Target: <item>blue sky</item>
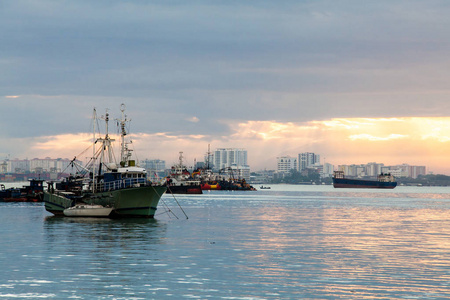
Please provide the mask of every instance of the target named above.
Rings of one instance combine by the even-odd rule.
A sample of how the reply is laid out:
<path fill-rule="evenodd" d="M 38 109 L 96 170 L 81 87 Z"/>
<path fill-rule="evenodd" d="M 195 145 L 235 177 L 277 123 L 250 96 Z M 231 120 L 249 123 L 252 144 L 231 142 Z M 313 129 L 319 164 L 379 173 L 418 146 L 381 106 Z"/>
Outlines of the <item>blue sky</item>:
<path fill-rule="evenodd" d="M 0 158 L 9 154 L 14 157 L 72 156 L 83 149 L 51 147 L 50 141 L 59 141 L 89 132 L 93 106 L 101 113 L 107 109 L 118 116 L 120 103 L 126 103 L 141 158 L 159 158 L 176 161 L 179 151 L 184 151 L 187 157 L 201 159 L 210 142 L 213 149 L 219 147 L 248 147 L 250 164 L 256 168 L 273 167 L 277 156 L 316 150 L 335 164 L 349 163 L 352 157 L 344 157 L 350 151 L 356 164 L 386 158 L 354 152 L 350 133 L 342 138 L 350 148 L 336 153 L 328 135 L 314 131 L 304 132 L 315 124 L 335 119 L 371 118 L 376 119 L 417 117 L 421 125 L 428 118 L 443 118 L 445 125 L 440 131 L 443 136 L 450 136 L 446 122 L 450 112 L 449 89 L 448 83 L 450 42 L 450 2 L 444 1 L 98 1 L 16 1 L 0 1 L 0 101 L 1 107 Z M 419 140 L 409 141 L 405 154 L 389 153 L 390 162 L 439 165 L 419 159 L 425 155 L 436 156 L 436 161 L 444 154 L 407 152 Z M 277 142 L 261 142 L 261 130 L 266 130 L 272 124 L 289 127 L 290 136 L 271 131 L 278 136 Z M 414 132 L 384 132 L 388 136 L 412 136 Z M 441 146 L 448 149 L 447 141 L 441 138 Z M 49 147 L 39 147 L 45 142 Z M 248 131 L 258 132 L 249 136 Z"/>

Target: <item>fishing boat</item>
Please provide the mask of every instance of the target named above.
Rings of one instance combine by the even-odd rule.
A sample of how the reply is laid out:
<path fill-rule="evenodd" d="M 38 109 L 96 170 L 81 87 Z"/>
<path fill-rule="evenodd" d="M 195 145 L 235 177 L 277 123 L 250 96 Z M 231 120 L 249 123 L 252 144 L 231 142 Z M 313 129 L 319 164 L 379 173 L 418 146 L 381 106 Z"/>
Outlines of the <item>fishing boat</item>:
<path fill-rule="evenodd" d="M 202 194 L 201 181 L 192 177 L 190 173 L 187 169 L 183 164 L 183 152 L 179 152 L 179 162 L 171 168 L 171 173 L 164 180 L 162 184 L 167 187 L 167 192 L 174 194 Z"/>
<path fill-rule="evenodd" d="M 5 202 L 26 202 L 27 200 L 25 193 L 19 188 L 12 187 L 6 189 L 4 184 L 0 184 L 0 201 Z"/>
<path fill-rule="evenodd" d="M 392 189 L 396 187 L 397 183 L 394 178 L 391 174 L 383 174 L 378 175 L 377 180 L 366 180 L 360 179 L 346 178 L 343 171 L 335 171 L 332 179 L 334 188 L 369 188 L 388 189 Z"/>
<path fill-rule="evenodd" d="M 43 184 L 44 180 L 40 179 L 29 179 L 30 184 L 21 188 L 16 188 L 14 187 L 6 189 L 4 184 L 0 184 L 0 201 L 5 202 L 39 202 L 43 201 Z"/>
<path fill-rule="evenodd" d="M 95 124 L 93 129 L 92 156 L 89 162 L 84 166 L 78 163 L 75 156 L 70 165 L 78 169 L 78 173 L 65 178 L 62 182 L 55 184 L 49 181 L 48 188 L 44 193 L 45 210 L 55 215 L 62 216 L 70 212 L 69 208 L 84 205 L 99 205 L 106 208 L 111 208 L 110 217 L 137 217 L 154 218 L 160 198 L 165 192 L 167 188 L 163 186 L 152 184 L 147 178 L 146 170 L 136 165 L 135 160 L 130 159 L 132 155 L 129 146 L 130 142 L 126 141 L 125 137 L 128 133 L 126 127 L 128 121 L 125 112 L 125 105 L 121 104 L 122 117 L 117 121 L 121 134 L 121 152 L 119 164 L 115 163 L 112 146 L 113 139 L 108 134 L 109 113 L 105 115 L 104 119 L 106 123 L 106 133 L 104 137 L 96 138 Z M 93 117 L 94 123 L 98 120 L 95 108 Z"/>

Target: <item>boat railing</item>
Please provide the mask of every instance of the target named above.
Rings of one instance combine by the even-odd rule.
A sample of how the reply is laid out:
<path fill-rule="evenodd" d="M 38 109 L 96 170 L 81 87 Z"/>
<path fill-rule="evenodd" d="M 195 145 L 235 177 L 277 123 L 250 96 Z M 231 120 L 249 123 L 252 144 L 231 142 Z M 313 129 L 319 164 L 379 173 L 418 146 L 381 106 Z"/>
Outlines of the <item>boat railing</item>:
<path fill-rule="evenodd" d="M 116 190 L 120 189 L 145 185 L 147 182 L 145 178 L 126 178 L 122 179 L 108 182 L 100 182 L 100 183 L 96 185 L 96 190 L 99 192 L 104 192 Z"/>

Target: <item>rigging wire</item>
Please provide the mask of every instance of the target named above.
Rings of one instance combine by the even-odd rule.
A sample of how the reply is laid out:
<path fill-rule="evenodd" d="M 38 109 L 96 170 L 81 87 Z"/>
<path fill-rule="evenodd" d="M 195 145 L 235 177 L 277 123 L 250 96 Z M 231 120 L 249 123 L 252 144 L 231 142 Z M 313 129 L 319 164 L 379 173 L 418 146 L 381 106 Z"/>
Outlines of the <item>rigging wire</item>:
<path fill-rule="evenodd" d="M 153 191 L 154 189 L 155 193 L 157 193 L 160 198 L 160 201 L 163 203 L 165 210 L 166 211 L 161 214 L 166 213 L 167 213 L 170 218 L 170 214 L 168 213 L 172 213 L 175 218 L 178 219 L 179 219 L 177 215 L 171 210 L 162 197 L 162 193 L 160 196 L 159 194 L 156 189 L 155 189 L 153 185 L 152 184 Z"/>
<path fill-rule="evenodd" d="M 188 219 L 189 219 L 183 208 L 181 206 L 175 196 L 171 190 L 169 186 L 167 186 L 167 187 L 169 191 L 172 195 L 174 199 L 185 216 L 187 220 Z"/>
<path fill-rule="evenodd" d="M 167 213 L 167 215 L 168 215 L 170 219 L 171 217 L 172 216 L 168 213 L 170 213 L 177 219 L 179 219 L 177 215 L 171 210 L 164 200 L 165 199 L 160 199 L 160 200 L 163 204 L 165 211 L 160 214 L 155 214 L 155 216 Z"/>
<path fill-rule="evenodd" d="M 66 171 L 70 166 L 74 167 L 75 166 L 77 172 L 81 174 L 83 174 L 78 165 L 73 163 L 76 161 L 77 157 L 79 157 L 81 156 L 86 152 L 93 146 L 91 145 L 90 145 L 83 151 L 72 159 L 64 169 L 60 172 L 59 173 L 58 177 Z"/>

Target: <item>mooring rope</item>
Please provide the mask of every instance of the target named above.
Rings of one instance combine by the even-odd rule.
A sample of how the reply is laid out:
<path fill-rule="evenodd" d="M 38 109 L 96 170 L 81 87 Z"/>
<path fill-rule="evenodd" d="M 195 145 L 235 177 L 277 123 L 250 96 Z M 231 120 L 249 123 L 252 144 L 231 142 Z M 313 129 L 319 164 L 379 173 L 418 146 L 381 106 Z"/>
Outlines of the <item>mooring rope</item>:
<path fill-rule="evenodd" d="M 169 186 L 167 187 L 170 192 L 172 195 L 174 199 L 183 213 L 185 215 L 186 219 L 189 219 L 183 208 L 181 206 L 175 196 L 171 190 Z"/>
<path fill-rule="evenodd" d="M 179 219 L 177 215 L 171 210 L 162 197 L 163 194 L 160 195 L 157 191 L 153 185 L 151 185 L 155 192 L 160 198 L 160 202 L 161 200 L 164 206 L 165 210 L 164 214 L 165 213 L 167 213 L 167 214 L 170 218 L 170 214 L 168 213 L 172 213 L 172 215 L 177 219 Z M 157 214 L 156 214 L 154 215 L 159 215 Z"/>
<path fill-rule="evenodd" d="M 171 219 L 171 215 L 168 213 L 170 213 L 177 219 L 179 219 L 177 215 L 171 210 L 165 202 L 164 199 L 161 199 L 162 202 L 164 206 L 165 210 L 162 214 L 167 213 L 167 214 Z M 156 214 L 154 215 L 159 215 L 157 214 Z"/>

